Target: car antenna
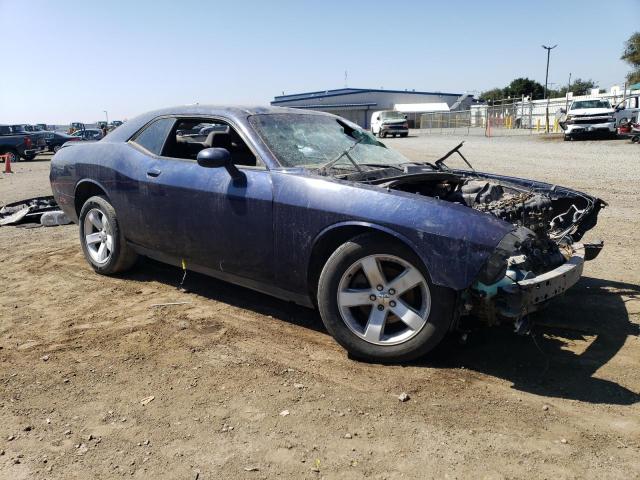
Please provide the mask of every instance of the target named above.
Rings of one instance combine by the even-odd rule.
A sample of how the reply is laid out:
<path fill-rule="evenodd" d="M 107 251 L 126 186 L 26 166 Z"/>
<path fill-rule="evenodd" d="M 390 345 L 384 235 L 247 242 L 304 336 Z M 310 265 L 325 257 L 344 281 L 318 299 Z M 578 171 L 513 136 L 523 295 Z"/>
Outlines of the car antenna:
<path fill-rule="evenodd" d="M 475 170 L 473 167 L 460 151 L 460 149 L 464 144 L 464 139 L 463 141 L 447 153 L 442 157 L 435 161 L 435 166 L 439 169 L 446 159 L 455 153 L 456 153 L 463 159 L 466 164 L 471 170 L 475 172 Z"/>

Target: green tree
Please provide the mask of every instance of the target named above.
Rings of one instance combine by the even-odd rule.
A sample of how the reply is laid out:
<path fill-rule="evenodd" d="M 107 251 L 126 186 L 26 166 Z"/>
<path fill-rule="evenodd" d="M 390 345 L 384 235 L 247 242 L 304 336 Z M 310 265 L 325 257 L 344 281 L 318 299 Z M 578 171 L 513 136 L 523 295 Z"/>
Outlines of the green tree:
<path fill-rule="evenodd" d="M 539 83 L 528 78 L 515 78 L 504 90 L 506 97 L 517 98 L 524 96 L 531 96 L 533 100 L 543 98 L 544 94 L 544 87 Z"/>
<path fill-rule="evenodd" d="M 625 61 L 631 65 L 632 71 L 627 75 L 627 79 L 631 84 L 640 82 L 640 32 L 635 32 L 625 43 L 625 47 L 621 59 Z"/>
<path fill-rule="evenodd" d="M 520 98 L 523 96 L 530 96 L 534 99 L 541 99 L 544 95 L 544 87 L 539 83 L 533 80 L 526 78 L 516 78 L 507 86 L 503 88 L 496 88 L 483 92 L 480 97 L 481 100 L 494 102 L 497 100 L 509 98 Z"/>
<path fill-rule="evenodd" d="M 503 89 L 501 88 L 495 88 L 484 92 L 480 95 L 480 99 L 484 101 L 493 102 L 500 99 L 504 98 Z"/>
<path fill-rule="evenodd" d="M 590 93 L 591 89 L 599 87 L 592 79 L 586 80 L 576 78 L 571 84 L 569 88 L 566 86 L 557 91 L 555 96 L 565 96 L 568 91 L 573 92 L 574 95 L 585 95 Z"/>

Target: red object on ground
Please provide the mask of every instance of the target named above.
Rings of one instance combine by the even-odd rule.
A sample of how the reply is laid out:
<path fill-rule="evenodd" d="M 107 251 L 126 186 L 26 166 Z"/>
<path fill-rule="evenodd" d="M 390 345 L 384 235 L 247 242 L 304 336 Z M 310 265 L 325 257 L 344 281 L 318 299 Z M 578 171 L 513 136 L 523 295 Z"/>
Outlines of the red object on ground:
<path fill-rule="evenodd" d="M 11 169 L 11 165 L 10 156 L 9 154 L 4 154 L 6 155 L 0 155 L 1 158 L 2 156 L 5 160 L 5 168 L 4 173 L 13 173 Z"/>

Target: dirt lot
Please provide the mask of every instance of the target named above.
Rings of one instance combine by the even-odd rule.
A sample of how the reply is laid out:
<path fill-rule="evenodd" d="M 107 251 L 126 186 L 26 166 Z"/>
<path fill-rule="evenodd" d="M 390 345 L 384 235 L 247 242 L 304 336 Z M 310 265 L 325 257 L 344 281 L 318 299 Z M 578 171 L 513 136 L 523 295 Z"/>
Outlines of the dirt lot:
<path fill-rule="evenodd" d="M 565 297 L 536 317 L 535 337 L 516 336 L 507 328 L 484 328 L 472 333 L 465 346 L 452 337 L 438 354 L 411 366 L 380 366 L 351 361 L 326 333 L 317 313 L 194 274 L 187 275 L 188 293 L 178 292 L 179 270 L 145 260 L 132 272 L 116 279 L 96 276 L 82 258 L 75 226 L 31 229 L 0 227 L 0 478 L 178 478 L 182 479 L 265 478 L 640 478 L 640 271 L 638 235 L 640 228 L 640 148 L 623 141 L 564 142 L 537 138 L 470 138 L 464 149 L 475 168 L 556 182 L 595 194 L 611 203 L 588 238 L 603 238 L 607 246 L 598 259 L 586 265 L 584 278 Z M 15 164 L 13 176 L 0 174 L 0 203 L 48 193 L 48 156 L 36 162 Z M 433 159 L 456 143 L 455 137 L 429 136 L 386 141 L 414 159 Z M 411 396 L 404 404 L 396 397 L 404 391 Z M 181 305 L 155 307 L 163 302 L 189 302 Z"/>

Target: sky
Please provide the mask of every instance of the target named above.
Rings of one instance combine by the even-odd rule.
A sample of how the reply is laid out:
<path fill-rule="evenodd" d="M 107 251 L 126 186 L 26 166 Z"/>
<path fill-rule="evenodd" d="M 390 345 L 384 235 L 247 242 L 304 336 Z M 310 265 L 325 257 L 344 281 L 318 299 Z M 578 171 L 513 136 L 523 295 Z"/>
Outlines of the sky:
<path fill-rule="evenodd" d="M 90 1 L 0 0 L 0 21 L 4 46 L 0 52 L 0 123 L 34 123 L 67 124 L 73 121 L 91 122 L 105 118 L 122 120 L 152 109 L 188 103 L 240 104 L 245 105 L 267 104 L 277 95 L 345 87 L 345 69 L 348 87 L 475 93 L 505 85 L 521 75 L 544 83 L 546 53 L 540 45 L 559 45 L 551 52 L 550 89 L 566 85 L 569 76 L 593 79 L 605 88 L 622 83 L 629 68 L 620 58 L 625 40 L 640 27 L 640 0 L 592 1 L 461 1 L 456 2 L 351 0 L 334 1 L 246 0 L 205 1 L 121 0 Z"/>

